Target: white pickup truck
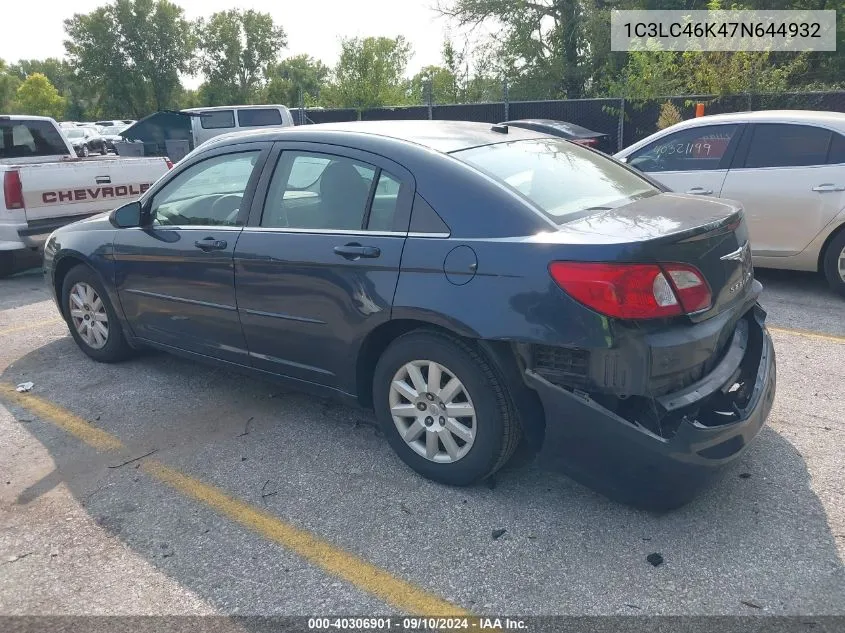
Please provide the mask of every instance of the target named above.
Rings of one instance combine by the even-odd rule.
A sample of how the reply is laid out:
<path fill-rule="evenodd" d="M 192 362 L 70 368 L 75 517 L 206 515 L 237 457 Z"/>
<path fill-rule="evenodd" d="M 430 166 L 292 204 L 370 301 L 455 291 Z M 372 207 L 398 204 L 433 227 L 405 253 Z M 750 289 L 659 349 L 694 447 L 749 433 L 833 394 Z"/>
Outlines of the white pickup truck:
<path fill-rule="evenodd" d="M 40 248 L 55 228 L 106 211 L 137 198 L 173 166 L 165 157 L 79 159 L 55 120 L 46 117 L 7 115 L 0 115 L 0 252 L 0 278 L 13 272 L 16 253 Z"/>

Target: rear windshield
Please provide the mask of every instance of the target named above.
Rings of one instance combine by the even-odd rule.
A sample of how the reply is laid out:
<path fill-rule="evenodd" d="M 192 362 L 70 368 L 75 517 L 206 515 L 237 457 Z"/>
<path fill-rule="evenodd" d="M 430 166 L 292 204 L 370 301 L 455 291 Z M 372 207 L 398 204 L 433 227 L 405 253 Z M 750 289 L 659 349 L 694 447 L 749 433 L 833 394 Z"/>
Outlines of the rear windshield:
<path fill-rule="evenodd" d="M 0 120 L 0 159 L 9 159 L 48 156 L 65 155 L 69 153 L 66 144 L 58 131 L 53 124 L 47 121 L 31 120 Z"/>
<path fill-rule="evenodd" d="M 276 108 L 271 109 L 250 109 L 238 110 L 238 118 L 240 127 L 254 127 L 282 125 L 282 117 L 280 111 Z"/>
<path fill-rule="evenodd" d="M 207 129 L 212 129 L 233 128 L 235 127 L 233 110 L 223 110 L 219 111 L 214 111 L 204 112 L 200 118 L 202 128 Z"/>
<path fill-rule="evenodd" d="M 559 139 L 534 139 L 493 144 L 452 152 L 453 156 L 473 166 L 510 187 L 526 198 L 556 222 L 571 221 L 573 215 L 582 211 L 600 208 L 616 208 L 640 198 L 661 193 L 658 189 L 631 171 L 603 156 L 573 143 Z"/>

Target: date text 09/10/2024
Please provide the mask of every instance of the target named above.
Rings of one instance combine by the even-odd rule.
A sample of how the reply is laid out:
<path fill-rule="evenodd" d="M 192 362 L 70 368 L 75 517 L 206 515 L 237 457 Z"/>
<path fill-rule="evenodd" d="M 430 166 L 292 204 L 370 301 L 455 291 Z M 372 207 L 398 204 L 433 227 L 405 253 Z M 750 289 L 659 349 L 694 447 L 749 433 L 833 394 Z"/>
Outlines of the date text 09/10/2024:
<path fill-rule="evenodd" d="M 524 620 L 508 618 L 482 617 L 407 617 L 401 618 L 379 617 L 354 617 L 350 618 L 308 618 L 308 630 L 351 630 L 356 631 L 365 630 L 378 631 L 401 630 L 407 631 L 478 630 L 524 630 L 528 628 Z"/>

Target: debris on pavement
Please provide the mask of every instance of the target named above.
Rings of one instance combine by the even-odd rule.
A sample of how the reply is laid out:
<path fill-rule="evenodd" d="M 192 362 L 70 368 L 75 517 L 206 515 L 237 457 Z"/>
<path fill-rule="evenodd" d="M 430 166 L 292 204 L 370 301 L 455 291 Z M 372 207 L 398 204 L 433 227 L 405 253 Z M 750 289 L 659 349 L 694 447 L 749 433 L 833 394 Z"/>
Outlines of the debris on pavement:
<path fill-rule="evenodd" d="M 16 391 L 22 393 L 31 391 L 34 386 L 34 382 L 24 382 L 17 385 Z"/>
<path fill-rule="evenodd" d="M 115 469 L 120 468 L 126 465 L 136 462 L 157 452 L 157 449 L 154 449 L 142 455 L 133 458 L 116 465 L 109 465 L 108 468 L 111 469 Z"/>
<path fill-rule="evenodd" d="M 400 502 L 400 509 L 405 513 L 409 515 L 413 514 L 412 513 L 411 511 L 404 503 Z"/>
<path fill-rule="evenodd" d="M 500 529 L 496 529 L 492 530 L 492 539 L 497 540 L 505 534 L 507 530 L 502 528 L 498 528 Z"/>
<path fill-rule="evenodd" d="M 5 561 L 1 564 L 7 564 L 16 562 L 29 556 L 34 552 L 28 552 L 18 555 L 14 555 L 10 557 Z"/>
<path fill-rule="evenodd" d="M 266 498 L 278 494 L 279 490 L 274 490 L 269 492 L 265 492 L 266 488 L 270 482 L 270 480 L 266 480 L 261 489 L 261 496 L 262 502 Z"/>
<path fill-rule="evenodd" d="M 246 421 L 244 431 L 237 436 L 241 437 L 249 435 L 250 429 L 250 423 L 254 420 L 254 416 L 250 416 Z"/>
<path fill-rule="evenodd" d="M 761 609 L 764 608 L 760 605 L 752 601 L 748 600 L 743 600 L 739 601 L 744 605 L 755 609 Z"/>
<path fill-rule="evenodd" d="M 751 473 L 745 472 L 739 474 L 739 478 L 744 479 L 748 479 L 752 477 Z"/>
<path fill-rule="evenodd" d="M 650 553 L 646 558 L 647 562 L 649 562 L 652 566 L 656 567 L 662 564 L 664 560 L 663 556 L 659 553 Z"/>

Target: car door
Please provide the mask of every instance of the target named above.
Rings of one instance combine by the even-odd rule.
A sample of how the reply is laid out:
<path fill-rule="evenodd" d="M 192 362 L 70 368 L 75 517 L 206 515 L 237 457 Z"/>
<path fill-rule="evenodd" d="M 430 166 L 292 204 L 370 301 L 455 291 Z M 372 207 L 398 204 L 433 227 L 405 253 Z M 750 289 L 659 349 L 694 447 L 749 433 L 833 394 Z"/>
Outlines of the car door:
<path fill-rule="evenodd" d="M 730 169 L 722 189 L 722 197 L 736 199 L 743 204 L 749 228 L 754 255 L 768 257 L 790 256 L 801 252 L 845 206 L 845 170 L 834 155 L 842 142 L 842 136 L 826 128 L 796 123 L 757 123 L 750 127 L 748 137 L 736 155 L 735 166 Z"/>
<path fill-rule="evenodd" d="M 727 124 L 705 125 L 683 129 L 660 138 L 628 156 L 626 163 L 650 175 L 676 192 L 698 195 L 719 196 L 732 157 L 736 149 L 742 130 L 743 124 Z"/>
<path fill-rule="evenodd" d="M 348 148 L 293 142 L 279 145 L 261 182 L 250 219 L 235 250 L 236 287 L 238 307 L 253 366 L 263 370 L 337 389 L 347 393 L 355 393 L 355 363 L 359 346 L 368 332 L 389 319 L 409 221 L 415 181 L 406 169 L 382 157 Z"/>
<path fill-rule="evenodd" d="M 251 204 L 258 177 L 271 145 L 247 143 L 205 153 L 173 172 L 173 176 L 158 184 L 144 200 L 144 227 L 118 230 L 114 250 L 116 282 L 120 300 L 134 335 L 140 339 L 222 360 L 250 365 L 236 306 L 234 287 L 233 253 Z"/>

